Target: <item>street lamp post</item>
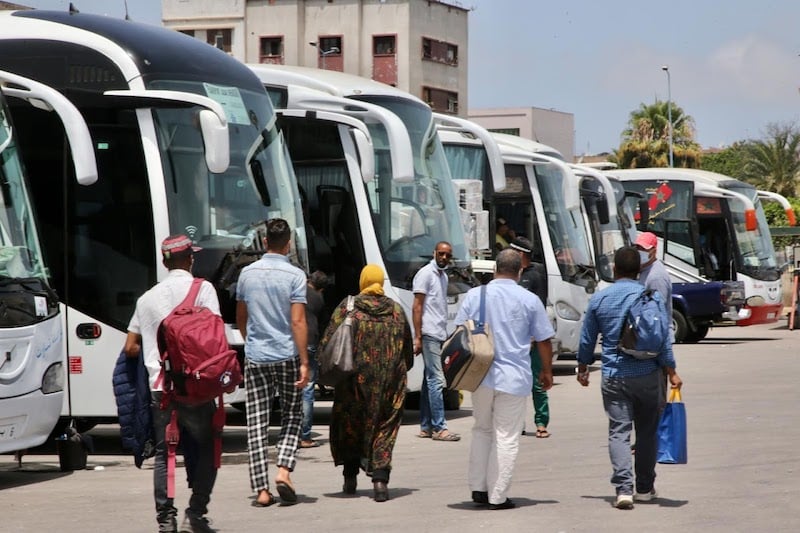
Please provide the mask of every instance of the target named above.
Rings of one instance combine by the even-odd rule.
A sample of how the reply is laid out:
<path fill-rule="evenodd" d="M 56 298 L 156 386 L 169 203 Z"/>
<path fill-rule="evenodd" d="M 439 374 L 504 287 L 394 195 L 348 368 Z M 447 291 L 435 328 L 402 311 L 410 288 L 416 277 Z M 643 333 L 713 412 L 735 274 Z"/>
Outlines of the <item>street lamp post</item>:
<path fill-rule="evenodd" d="M 322 50 L 318 42 L 313 41 L 308 43 L 310 46 L 315 47 L 319 55 L 322 59 L 321 65 L 323 70 L 327 69 L 326 68 L 326 57 L 331 54 L 339 53 L 340 51 L 339 47 L 334 46 L 327 50 Z"/>
<path fill-rule="evenodd" d="M 671 81 L 669 67 L 666 65 L 662 66 L 662 70 L 666 72 L 667 77 L 668 89 L 668 131 L 669 139 L 668 137 L 669 147 L 669 167 L 672 168 L 673 166 L 673 127 L 671 115 Z"/>

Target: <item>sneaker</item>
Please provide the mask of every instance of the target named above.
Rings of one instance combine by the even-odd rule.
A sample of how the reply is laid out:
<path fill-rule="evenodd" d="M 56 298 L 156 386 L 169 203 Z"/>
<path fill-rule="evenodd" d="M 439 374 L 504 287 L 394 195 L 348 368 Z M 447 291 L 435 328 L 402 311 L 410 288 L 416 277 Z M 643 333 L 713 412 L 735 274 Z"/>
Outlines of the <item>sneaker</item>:
<path fill-rule="evenodd" d="M 158 522 L 158 533 L 177 533 L 177 520 L 173 517 L 169 517 L 171 518 L 166 518 Z"/>
<path fill-rule="evenodd" d="M 179 533 L 215 533 L 217 530 L 210 528 L 210 522 L 207 518 L 192 515 L 187 512 L 184 517 Z"/>
<path fill-rule="evenodd" d="M 619 494 L 616 498 L 615 507 L 618 509 L 632 509 L 634 502 L 633 496 L 628 494 Z"/>
<path fill-rule="evenodd" d="M 657 498 L 658 496 L 657 492 L 655 488 L 654 488 L 648 492 L 641 493 L 637 492 L 634 496 L 634 501 L 639 502 L 649 502 Z"/>

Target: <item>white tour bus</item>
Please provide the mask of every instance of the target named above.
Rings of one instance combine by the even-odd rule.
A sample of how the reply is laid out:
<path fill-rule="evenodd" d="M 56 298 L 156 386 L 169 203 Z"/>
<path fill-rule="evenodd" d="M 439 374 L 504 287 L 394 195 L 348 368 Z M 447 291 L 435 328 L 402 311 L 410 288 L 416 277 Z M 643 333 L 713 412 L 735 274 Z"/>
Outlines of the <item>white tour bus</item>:
<path fill-rule="evenodd" d="M 29 191 L 30 187 L 20 152 L 16 129 L 5 103 L 5 97 L 36 107 L 44 112 L 54 112 L 69 141 L 69 148 L 73 155 L 75 182 L 87 186 L 97 180 L 97 169 L 88 128 L 77 109 L 58 92 L 38 82 L 0 70 L 0 198 L 4 207 L 0 213 L 0 347 L 4 355 L 0 364 L 0 453 L 22 450 L 43 444 L 58 421 L 64 400 L 65 372 L 64 366 L 65 350 L 62 320 L 57 296 L 50 286 L 48 268 L 41 250 L 36 219 Z"/>
<path fill-rule="evenodd" d="M 68 369 L 67 389 L 62 414 L 90 424 L 117 416 L 110 377 L 138 297 L 166 275 L 158 245 L 169 234 L 187 233 L 202 250 L 196 254 L 194 273 L 215 283 L 225 323 L 235 324 L 234 281 L 240 267 L 258 257 L 260 244 L 254 223 L 281 216 L 295 228 L 293 256 L 304 269 L 307 265 L 305 233 L 298 189 L 271 103 L 260 81 L 246 66 L 206 43 L 160 27 L 100 16 L 62 12 L 30 10 L 0 13 L 0 67 L 42 82 L 62 92 L 80 111 L 90 128 L 100 176 L 93 186 L 75 187 L 61 129 L 54 124 L 54 119 L 37 110 L 12 109 L 24 151 L 23 158 L 31 178 L 32 199 L 38 218 L 43 252 L 62 305 Z M 241 336 L 230 327 L 230 341 L 240 345 Z"/>
<path fill-rule="evenodd" d="M 759 192 L 751 185 L 723 175 L 695 169 L 652 168 L 648 169 L 614 170 L 607 172 L 621 181 L 625 189 L 643 195 L 649 202 L 649 220 L 647 228 L 659 237 L 659 255 L 668 267 L 673 278 L 680 277 L 683 281 L 730 280 L 743 282 L 745 304 L 740 310 L 736 325 L 745 325 L 777 322 L 782 310 L 781 269 L 777 262 L 768 226 L 760 199 L 768 196 L 772 199 L 779 195 Z M 790 222 L 795 222 L 789 206 Z M 785 207 L 790 205 L 785 200 L 780 203 Z"/>
<path fill-rule="evenodd" d="M 387 85 L 356 76 L 326 70 L 268 65 L 251 65 L 270 91 L 276 108 L 287 108 L 281 115 L 280 124 L 286 138 L 297 179 L 308 206 L 310 260 L 311 266 L 333 274 L 337 282 L 328 295 L 329 304 L 335 305 L 347 294 L 356 293 L 360 269 L 369 262 L 382 266 L 388 277 L 384 286 L 386 293 L 401 303 L 410 321 L 413 298 L 411 284 L 415 272 L 430 260 L 437 241 L 449 241 L 453 247 L 454 257 L 449 286 L 449 317 L 454 318 L 461 294 L 471 287 L 469 253 L 452 189 L 451 178 L 429 106 L 414 96 Z M 374 152 L 372 172 L 364 173 L 365 143 L 354 142 L 357 127 L 325 119 L 321 112 L 345 115 L 363 122 L 369 132 Z M 409 371 L 409 390 L 418 391 L 422 380 L 421 362 Z M 447 408 L 458 406 L 458 394 L 450 394 L 446 400 Z"/>
<path fill-rule="evenodd" d="M 557 151 L 533 141 L 510 135 L 494 133 L 490 136 L 497 146 L 499 161 L 494 161 L 494 168 L 503 168 L 505 183 L 502 189 L 497 186 L 501 181 L 494 178 L 491 143 L 470 132 L 459 129 L 457 120 L 442 119 L 439 134 L 443 141 L 453 178 L 483 181 L 483 205 L 488 212 L 491 258 L 494 254 L 496 218 L 503 217 L 517 234 L 529 237 L 534 247 L 532 256 L 534 267 L 540 270 L 546 286 L 542 292 L 545 297 L 545 304 L 555 325 L 554 356 L 576 353 L 578 346 L 583 314 L 597 283 L 586 227 L 581 211 L 579 191 L 574 174 Z"/>

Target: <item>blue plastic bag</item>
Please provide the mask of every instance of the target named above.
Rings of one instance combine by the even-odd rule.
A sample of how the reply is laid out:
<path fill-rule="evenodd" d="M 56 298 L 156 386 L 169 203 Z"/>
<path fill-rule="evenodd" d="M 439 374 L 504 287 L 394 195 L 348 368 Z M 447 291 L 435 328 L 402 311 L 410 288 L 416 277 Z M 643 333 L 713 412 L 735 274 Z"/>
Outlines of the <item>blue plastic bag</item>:
<path fill-rule="evenodd" d="M 672 388 L 669 398 L 662 413 L 658 429 L 658 463 L 667 464 L 686 464 L 688 460 L 687 451 L 687 422 L 685 405 L 682 401 L 679 388 Z"/>

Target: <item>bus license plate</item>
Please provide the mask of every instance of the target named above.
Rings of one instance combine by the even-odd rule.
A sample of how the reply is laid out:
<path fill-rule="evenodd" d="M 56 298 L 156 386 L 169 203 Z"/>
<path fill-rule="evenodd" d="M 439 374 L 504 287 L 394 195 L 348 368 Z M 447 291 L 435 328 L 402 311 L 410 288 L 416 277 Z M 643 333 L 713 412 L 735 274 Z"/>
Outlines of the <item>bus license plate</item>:
<path fill-rule="evenodd" d="M 0 426 L 0 440 L 8 440 L 13 439 L 16 433 L 16 424 L 4 424 Z"/>

